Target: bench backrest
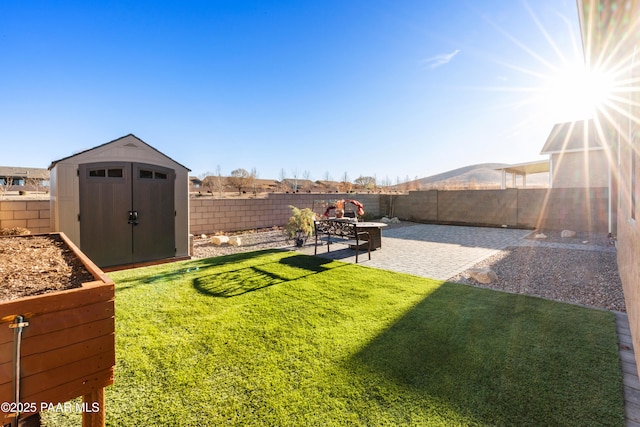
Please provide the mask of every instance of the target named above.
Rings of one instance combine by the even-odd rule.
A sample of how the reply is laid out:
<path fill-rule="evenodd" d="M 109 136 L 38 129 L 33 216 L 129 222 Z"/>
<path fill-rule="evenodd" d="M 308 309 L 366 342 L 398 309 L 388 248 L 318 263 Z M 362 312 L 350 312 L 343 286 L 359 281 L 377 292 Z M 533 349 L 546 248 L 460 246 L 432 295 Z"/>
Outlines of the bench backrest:
<path fill-rule="evenodd" d="M 320 220 L 315 222 L 315 231 L 317 235 L 324 234 L 329 234 L 333 236 L 347 238 L 357 238 L 357 233 L 356 224 L 352 222 L 347 221 L 333 220 Z"/>

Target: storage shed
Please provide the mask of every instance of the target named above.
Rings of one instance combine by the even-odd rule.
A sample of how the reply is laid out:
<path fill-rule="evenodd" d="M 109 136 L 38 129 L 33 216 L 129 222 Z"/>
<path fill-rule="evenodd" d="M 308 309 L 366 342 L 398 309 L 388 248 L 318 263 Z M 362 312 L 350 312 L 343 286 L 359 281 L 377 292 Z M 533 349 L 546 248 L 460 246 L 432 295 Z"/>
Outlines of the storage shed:
<path fill-rule="evenodd" d="M 98 266 L 105 267 L 189 256 L 189 213 L 188 174 L 190 170 L 152 147 L 134 135 L 130 134 L 93 148 L 53 162 L 50 167 L 51 230 L 64 232 Z"/>

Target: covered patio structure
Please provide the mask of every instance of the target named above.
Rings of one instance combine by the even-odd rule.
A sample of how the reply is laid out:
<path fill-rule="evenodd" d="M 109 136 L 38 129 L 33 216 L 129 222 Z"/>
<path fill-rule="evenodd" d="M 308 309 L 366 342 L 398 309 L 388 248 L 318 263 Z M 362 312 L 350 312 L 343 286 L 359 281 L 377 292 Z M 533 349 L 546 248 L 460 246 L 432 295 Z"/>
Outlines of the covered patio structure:
<path fill-rule="evenodd" d="M 507 174 L 511 174 L 511 188 L 517 188 L 517 177 L 522 176 L 522 187 L 527 187 L 526 180 L 527 175 L 542 173 L 548 173 L 550 170 L 550 164 L 548 160 L 541 161 L 531 162 L 511 165 L 503 168 L 496 169 L 502 172 L 501 189 L 507 189 Z"/>

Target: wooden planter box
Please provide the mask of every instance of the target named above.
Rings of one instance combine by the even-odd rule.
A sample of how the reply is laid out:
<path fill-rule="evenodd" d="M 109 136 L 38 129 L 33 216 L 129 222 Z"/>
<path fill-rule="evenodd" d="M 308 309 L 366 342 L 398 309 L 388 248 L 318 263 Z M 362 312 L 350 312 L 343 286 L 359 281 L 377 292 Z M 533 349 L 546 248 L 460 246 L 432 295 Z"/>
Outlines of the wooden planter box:
<path fill-rule="evenodd" d="M 104 423 L 104 387 L 113 383 L 113 372 L 115 361 L 114 283 L 62 233 L 52 233 L 58 235 L 81 261 L 95 280 L 87 283 L 78 288 L 22 298 L 0 303 L 0 402 L 14 402 L 14 347 L 15 329 L 10 327 L 17 316 L 23 316 L 28 324 L 22 331 L 20 366 L 20 401 L 26 409 L 36 408 L 25 412 L 40 412 L 44 406 L 61 404 L 82 395 L 84 409 L 67 404 L 66 411 L 83 412 L 83 425 L 100 425 Z M 11 423 L 12 415 L 0 410 L 0 425 Z"/>

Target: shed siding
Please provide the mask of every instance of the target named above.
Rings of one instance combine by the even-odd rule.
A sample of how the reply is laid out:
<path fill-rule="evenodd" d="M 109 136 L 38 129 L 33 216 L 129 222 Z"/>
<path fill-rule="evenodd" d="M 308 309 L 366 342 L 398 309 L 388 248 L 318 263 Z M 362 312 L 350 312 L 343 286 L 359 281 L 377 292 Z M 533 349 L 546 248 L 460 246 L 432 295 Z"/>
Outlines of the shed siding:
<path fill-rule="evenodd" d="M 85 163 L 116 161 L 138 162 L 152 164 L 174 169 L 176 174 L 176 179 L 174 184 L 176 213 L 175 228 L 176 256 L 180 257 L 189 256 L 189 217 L 188 174 L 189 170 L 154 149 L 134 136 L 130 135 L 109 143 L 64 159 L 56 163 L 51 171 L 51 207 L 54 213 L 51 222 L 52 231 L 63 231 L 76 245 L 80 246 L 80 225 L 78 219 L 78 215 L 80 211 L 79 200 L 79 179 L 77 172 L 79 165 Z"/>

